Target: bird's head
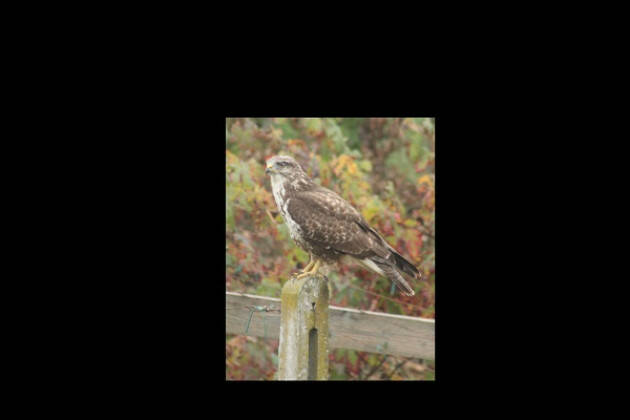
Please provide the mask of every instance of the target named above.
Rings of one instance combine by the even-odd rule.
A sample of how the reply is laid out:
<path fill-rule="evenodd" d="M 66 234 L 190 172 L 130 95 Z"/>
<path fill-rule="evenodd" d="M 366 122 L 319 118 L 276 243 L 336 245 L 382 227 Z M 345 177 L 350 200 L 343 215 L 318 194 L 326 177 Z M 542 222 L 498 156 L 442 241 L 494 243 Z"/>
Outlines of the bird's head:
<path fill-rule="evenodd" d="M 306 174 L 296 160 L 289 156 L 283 156 L 279 155 L 271 157 L 267 160 L 265 173 L 271 175 L 272 179 L 278 179 L 283 178 L 284 181 L 292 181 L 298 178 L 306 177 Z"/>

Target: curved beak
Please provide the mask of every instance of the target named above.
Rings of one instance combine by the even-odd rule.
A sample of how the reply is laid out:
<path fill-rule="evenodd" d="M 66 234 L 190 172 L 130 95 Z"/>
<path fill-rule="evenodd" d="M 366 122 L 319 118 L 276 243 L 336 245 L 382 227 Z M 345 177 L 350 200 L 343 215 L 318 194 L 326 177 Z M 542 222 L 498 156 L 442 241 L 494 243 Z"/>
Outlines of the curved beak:
<path fill-rule="evenodd" d="M 265 174 L 269 174 L 273 172 L 272 167 L 273 166 L 267 166 L 265 170 Z"/>

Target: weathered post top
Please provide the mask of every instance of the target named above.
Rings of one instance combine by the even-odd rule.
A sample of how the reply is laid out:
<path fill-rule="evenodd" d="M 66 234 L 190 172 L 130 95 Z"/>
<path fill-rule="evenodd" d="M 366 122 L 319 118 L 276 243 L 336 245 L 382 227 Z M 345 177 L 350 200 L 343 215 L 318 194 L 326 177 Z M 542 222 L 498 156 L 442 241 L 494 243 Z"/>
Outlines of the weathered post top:
<path fill-rule="evenodd" d="M 281 318 L 279 352 L 279 367 L 277 379 L 282 380 L 328 380 L 328 312 L 329 292 L 327 280 L 323 275 L 315 275 L 302 278 L 288 280 L 283 287 L 281 297 Z"/>

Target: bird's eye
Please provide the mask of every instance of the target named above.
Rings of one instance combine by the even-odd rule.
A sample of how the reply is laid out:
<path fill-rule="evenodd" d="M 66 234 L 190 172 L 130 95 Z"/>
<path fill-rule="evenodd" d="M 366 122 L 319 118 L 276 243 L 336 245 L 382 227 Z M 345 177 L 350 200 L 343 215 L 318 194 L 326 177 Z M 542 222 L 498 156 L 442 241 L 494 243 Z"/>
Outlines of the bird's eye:
<path fill-rule="evenodd" d="M 282 167 L 290 166 L 289 165 L 289 163 L 287 162 L 277 162 L 278 165 Z"/>

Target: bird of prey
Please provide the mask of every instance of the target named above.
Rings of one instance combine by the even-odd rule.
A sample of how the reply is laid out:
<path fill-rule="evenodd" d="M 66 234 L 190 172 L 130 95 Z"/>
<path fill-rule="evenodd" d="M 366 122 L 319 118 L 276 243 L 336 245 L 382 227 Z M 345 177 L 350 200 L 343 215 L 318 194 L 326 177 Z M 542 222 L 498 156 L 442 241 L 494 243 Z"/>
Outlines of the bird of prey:
<path fill-rule="evenodd" d="M 370 226 L 358 211 L 336 193 L 313 182 L 294 158 L 287 156 L 272 156 L 267 162 L 265 173 L 270 175 L 273 195 L 278 208 L 286 223 L 292 239 L 311 256 L 309 263 L 295 278 L 317 274 L 322 262 L 326 265 L 349 259 L 355 261 L 365 268 L 389 279 L 397 286 L 404 295 L 413 296 L 414 291 L 402 275 L 403 273 L 415 279 L 420 277 L 419 270 L 387 243 L 377 231 Z"/>

